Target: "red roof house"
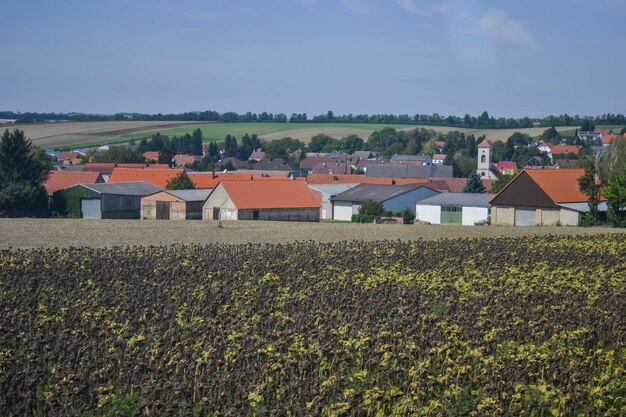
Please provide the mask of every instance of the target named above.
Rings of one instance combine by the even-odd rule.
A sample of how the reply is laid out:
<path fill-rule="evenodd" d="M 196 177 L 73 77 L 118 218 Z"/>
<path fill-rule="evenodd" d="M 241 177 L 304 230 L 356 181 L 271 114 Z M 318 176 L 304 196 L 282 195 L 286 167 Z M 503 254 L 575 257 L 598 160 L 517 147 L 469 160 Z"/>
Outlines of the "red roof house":
<path fill-rule="evenodd" d="M 120 168 L 114 168 L 108 181 L 109 183 L 122 182 L 129 182 L 144 181 L 164 189 L 169 181 L 184 171 L 182 168 L 176 169 L 142 169 Z"/>
<path fill-rule="evenodd" d="M 50 171 L 47 176 L 43 184 L 46 189 L 48 195 L 51 196 L 54 192 L 80 184 L 86 184 L 103 183 L 105 182 L 102 176 L 99 172 L 69 171 Z"/>

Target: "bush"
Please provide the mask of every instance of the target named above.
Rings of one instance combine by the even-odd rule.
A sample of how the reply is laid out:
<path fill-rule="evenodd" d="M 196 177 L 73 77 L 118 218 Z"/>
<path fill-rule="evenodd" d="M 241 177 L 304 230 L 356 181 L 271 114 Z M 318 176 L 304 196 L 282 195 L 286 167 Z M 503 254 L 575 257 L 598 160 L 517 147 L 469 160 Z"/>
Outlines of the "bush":
<path fill-rule="evenodd" d="M 351 220 L 354 223 L 374 223 L 382 217 L 380 216 L 373 215 L 367 214 L 353 214 Z"/>

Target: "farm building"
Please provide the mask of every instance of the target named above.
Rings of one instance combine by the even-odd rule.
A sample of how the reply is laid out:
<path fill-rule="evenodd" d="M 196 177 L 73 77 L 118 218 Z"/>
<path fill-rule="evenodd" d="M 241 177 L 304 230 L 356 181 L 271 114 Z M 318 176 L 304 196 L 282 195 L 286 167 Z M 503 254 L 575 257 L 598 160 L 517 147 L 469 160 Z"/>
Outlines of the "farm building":
<path fill-rule="evenodd" d="M 43 184 L 47 192 L 48 196 L 52 196 L 55 192 L 80 184 L 86 184 L 103 183 L 105 182 L 101 174 L 97 172 L 67 171 L 49 171 Z"/>
<path fill-rule="evenodd" d="M 453 178 L 453 167 L 446 165 L 425 165 L 421 166 L 408 164 L 402 164 L 400 165 L 377 165 L 369 166 L 366 172 L 366 176 L 371 177 L 400 178 L 404 178 L 423 179 L 436 177 L 437 178 Z"/>
<path fill-rule="evenodd" d="M 416 221 L 421 221 L 428 222 L 432 224 L 453 224 L 469 226 L 473 226 L 478 222 L 482 222 L 487 220 L 490 214 L 490 210 L 491 206 L 489 202 L 494 198 L 495 194 L 465 193 L 441 193 L 420 201 L 416 204 Z"/>
<path fill-rule="evenodd" d="M 582 214 L 589 211 L 587 196 L 580 191 L 577 180 L 584 174 L 584 169 L 550 169 L 536 170 L 531 169 L 522 171 L 505 186 L 491 201 L 492 209 L 491 219 L 493 224 L 523 226 L 548 225 L 578 225 Z M 606 210 L 606 204 L 602 203 L 600 207 L 601 212 Z"/>
<path fill-rule="evenodd" d="M 331 198 L 333 217 L 334 220 L 351 220 L 353 214 L 357 214 L 362 202 L 369 200 L 382 202 L 386 210 L 396 213 L 401 212 L 404 208 L 408 208 L 414 213 L 417 202 L 439 193 L 439 192 L 423 184 L 405 185 L 360 184 Z"/>
<path fill-rule="evenodd" d="M 83 187 L 84 195 L 80 198 L 81 218 L 102 219 L 140 219 L 140 202 L 141 198 L 147 195 L 153 194 L 161 189 L 147 182 L 126 182 L 124 183 L 88 184 L 81 184 L 76 187 Z"/>
<path fill-rule="evenodd" d="M 184 171 L 182 168 L 174 169 L 141 169 L 119 168 L 114 168 L 108 180 L 108 183 L 118 183 L 138 181 L 142 181 L 150 183 L 162 189 L 166 187 L 168 181 L 173 179 Z"/>
<path fill-rule="evenodd" d="M 332 206 L 331 199 L 337 195 L 358 185 L 355 183 L 353 184 L 309 184 L 309 186 L 316 198 L 321 205 L 320 214 L 320 218 L 326 220 L 332 220 Z"/>
<path fill-rule="evenodd" d="M 141 219 L 162 220 L 185 220 L 202 219 L 202 204 L 211 192 L 211 189 L 197 189 L 193 190 L 164 190 L 151 195 L 146 196 L 141 199 Z"/>
<path fill-rule="evenodd" d="M 203 220 L 264 220 L 287 221 L 319 221 L 320 215 L 320 204 L 303 181 L 285 180 L 283 181 L 224 181 L 219 183 L 208 196 L 203 205 Z"/>

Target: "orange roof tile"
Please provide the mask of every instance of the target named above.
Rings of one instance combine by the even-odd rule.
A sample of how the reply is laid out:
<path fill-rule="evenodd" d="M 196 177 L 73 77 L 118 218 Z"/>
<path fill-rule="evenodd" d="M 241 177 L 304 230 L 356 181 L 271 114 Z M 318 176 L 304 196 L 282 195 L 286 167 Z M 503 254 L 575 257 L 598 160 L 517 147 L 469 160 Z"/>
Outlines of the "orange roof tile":
<path fill-rule="evenodd" d="M 145 181 L 161 188 L 166 188 L 167 182 L 183 172 L 183 169 L 142 169 L 120 168 L 114 168 L 108 181 L 109 183 L 120 182 Z"/>
<path fill-rule="evenodd" d="M 143 153 L 143 155 L 147 161 L 158 161 L 159 156 L 159 152 L 157 151 L 147 151 Z"/>
<path fill-rule="evenodd" d="M 224 181 L 220 183 L 238 209 L 260 209 L 283 208 L 319 208 L 320 204 L 305 183 L 301 181 L 255 181 Z"/>
<path fill-rule="evenodd" d="M 584 202 L 588 201 L 588 197 L 579 190 L 578 179 L 584 175 L 584 169 L 563 169 L 547 170 L 539 169 L 537 170 L 527 170 L 521 171 L 528 175 L 556 204 L 561 203 Z"/>
<path fill-rule="evenodd" d="M 84 184 L 103 183 L 104 180 L 99 172 L 69 171 L 50 171 L 48 174 L 46 179 L 43 183 L 48 195 L 51 195 L 55 192 L 79 184 Z"/>
<path fill-rule="evenodd" d="M 363 183 L 372 184 L 389 184 L 404 185 L 424 183 L 428 182 L 428 179 L 422 178 L 415 179 L 407 178 L 393 178 L 371 177 L 367 177 L 366 175 L 352 174 L 309 174 L 306 180 L 308 184 L 339 184 L 352 183 L 359 184 Z"/>
<path fill-rule="evenodd" d="M 554 154 L 578 154 L 580 150 L 582 147 L 581 146 L 569 145 L 555 145 L 551 147 L 551 153 Z"/>
<path fill-rule="evenodd" d="M 251 173 L 232 173 L 228 174 L 221 173 L 217 174 L 207 173 L 188 173 L 189 178 L 191 179 L 197 189 L 215 188 L 220 182 L 227 181 L 292 181 L 291 178 L 285 177 L 266 177 L 256 176 Z M 304 178 L 297 178 L 296 181 L 304 181 Z"/>

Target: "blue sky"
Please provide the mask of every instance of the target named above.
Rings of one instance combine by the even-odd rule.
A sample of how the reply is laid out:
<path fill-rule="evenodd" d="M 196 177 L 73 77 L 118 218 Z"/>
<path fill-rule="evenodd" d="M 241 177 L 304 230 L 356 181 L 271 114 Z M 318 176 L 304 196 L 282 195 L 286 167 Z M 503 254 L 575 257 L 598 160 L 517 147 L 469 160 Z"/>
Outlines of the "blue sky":
<path fill-rule="evenodd" d="M 440 0 L 247 0 L 115 1 L 0 1 L 3 19 L 0 29 L 0 110 L 108 113 L 123 112 L 165 113 L 201 110 L 320 114 L 332 109 L 336 114 L 383 113 L 477 115 L 486 110 L 494 116 L 517 117 L 568 113 L 586 115 L 626 112 L 626 0 Z"/>

